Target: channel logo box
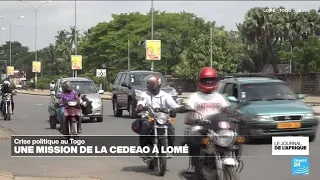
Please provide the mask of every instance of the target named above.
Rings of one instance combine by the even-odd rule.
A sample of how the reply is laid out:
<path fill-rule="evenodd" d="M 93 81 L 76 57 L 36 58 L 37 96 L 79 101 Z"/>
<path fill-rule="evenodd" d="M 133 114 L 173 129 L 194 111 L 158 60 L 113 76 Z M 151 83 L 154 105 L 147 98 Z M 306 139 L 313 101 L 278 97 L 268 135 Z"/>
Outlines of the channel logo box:
<path fill-rule="evenodd" d="M 287 136 L 283 137 L 272 137 L 272 155 L 303 155 L 301 156 L 309 155 L 309 137 L 291 136 Z"/>
<path fill-rule="evenodd" d="M 310 170 L 309 169 L 309 157 L 293 157 L 292 160 L 292 175 L 308 175 Z"/>

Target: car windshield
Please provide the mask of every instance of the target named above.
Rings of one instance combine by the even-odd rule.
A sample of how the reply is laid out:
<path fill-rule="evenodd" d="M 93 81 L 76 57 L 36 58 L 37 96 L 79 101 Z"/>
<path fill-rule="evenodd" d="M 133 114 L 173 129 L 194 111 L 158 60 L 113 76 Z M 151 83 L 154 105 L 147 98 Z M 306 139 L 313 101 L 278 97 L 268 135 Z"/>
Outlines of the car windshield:
<path fill-rule="evenodd" d="M 148 80 L 147 76 L 154 75 L 160 76 L 162 84 L 161 87 L 164 87 L 168 86 L 167 83 L 166 79 L 161 74 L 157 73 L 153 74 L 147 73 L 141 73 L 137 74 L 131 74 L 131 84 L 134 85 L 145 85 L 146 87 L 147 83 L 147 78 Z"/>
<path fill-rule="evenodd" d="M 256 101 L 265 100 L 269 101 L 276 100 L 293 100 L 298 99 L 296 95 L 286 84 L 282 83 L 255 83 L 251 84 L 247 84 L 241 85 L 241 98 L 250 101 Z"/>
<path fill-rule="evenodd" d="M 74 89 L 78 91 L 81 94 L 92 94 L 97 93 L 97 89 L 95 85 L 92 81 L 70 81 Z"/>

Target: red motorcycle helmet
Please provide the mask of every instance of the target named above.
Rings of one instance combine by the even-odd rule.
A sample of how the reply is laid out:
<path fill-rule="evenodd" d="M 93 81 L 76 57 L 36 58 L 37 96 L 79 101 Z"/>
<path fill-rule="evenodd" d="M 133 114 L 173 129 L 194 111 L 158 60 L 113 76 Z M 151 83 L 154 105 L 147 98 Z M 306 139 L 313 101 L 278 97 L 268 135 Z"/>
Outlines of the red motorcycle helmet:
<path fill-rule="evenodd" d="M 140 132 L 141 126 L 140 122 L 141 124 L 141 120 L 139 119 L 138 119 L 134 121 L 133 122 L 131 126 L 132 131 L 136 133 L 137 134 L 141 133 Z"/>
<path fill-rule="evenodd" d="M 214 69 L 209 67 L 205 67 L 203 68 L 202 68 L 199 74 L 197 82 L 198 88 L 199 88 L 201 92 L 206 93 L 211 93 L 216 89 L 218 80 L 217 75 L 217 71 Z"/>

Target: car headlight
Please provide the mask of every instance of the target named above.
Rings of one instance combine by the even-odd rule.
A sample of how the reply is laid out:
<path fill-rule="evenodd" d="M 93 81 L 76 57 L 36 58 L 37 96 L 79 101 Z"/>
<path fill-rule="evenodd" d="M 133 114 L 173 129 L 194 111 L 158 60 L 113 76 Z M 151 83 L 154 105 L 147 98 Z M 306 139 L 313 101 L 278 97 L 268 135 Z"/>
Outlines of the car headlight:
<path fill-rule="evenodd" d="M 257 116 L 252 120 L 263 121 L 272 121 L 273 120 L 271 116 Z"/>
<path fill-rule="evenodd" d="M 228 130 L 220 130 L 220 132 L 219 130 L 217 134 L 218 136 L 216 138 L 215 143 L 219 146 L 224 147 L 228 147 L 234 144 L 236 140 L 236 133 L 234 131 Z"/>
<path fill-rule="evenodd" d="M 95 103 L 97 106 L 101 106 L 102 104 L 102 103 L 101 99 L 97 99 L 96 98 Z"/>
<path fill-rule="evenodd" d="M 305 119 L 310 119 L 315 118 L 314 114 L 312 113 L 308 113 L 310 114 L 304 114 L 303 117 Z"/>
<path fill-rule="evenodd" d="M 137 98 L 141 97 L 141 96 L 143 92 L 140 90 L 134 90 L 135 92 L 135 94 Z"/>
<path fill-rule="evenodd" d="M 177 91 L 174 89 L 170 92 L 171 96 L 177 96 Z"/>

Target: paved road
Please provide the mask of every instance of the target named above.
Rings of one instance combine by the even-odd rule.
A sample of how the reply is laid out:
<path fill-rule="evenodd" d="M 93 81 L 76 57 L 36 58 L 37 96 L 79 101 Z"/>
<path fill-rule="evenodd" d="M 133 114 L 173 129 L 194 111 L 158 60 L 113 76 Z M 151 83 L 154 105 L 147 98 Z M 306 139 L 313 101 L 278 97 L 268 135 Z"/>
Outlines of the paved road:
<path fill-rule="evenodd" d="M 10 158 L 10 140 L 0 140 L 0 171 L 9 171 L 16 175 L 37 176 L 68 177 L 98 177 L 105 179 L 117 178 L 117 180 L 137 179 L 142 180 L 167 179 L 173 180 L 178 178 L 178 171 L 187 166 L 188 160 L 185 158 L 175 158 L 168 161 L 168 171 L 165 177 L 157 177 L 147 170 L 146 165 L 138 158 Z M 274 179 L 289 180 L 302 179 L 291 175 L 291 156 L 271 156 L 271 144 L 265 143 L 264 144 L 248 145 L 244 146 L 244 156 L 243 158 L 245 166 L 240 179 L 247 180 L 269 180 Z M 13 119 L 11 122 L 0 120 L 0 126 L 12 129 L 17 134 L 59 135 L 56 130 L 49 129 L 47 107 L 50 97 L 26 95 L 18 95 L 15 99 L 17 105 Z M 120 135 L 134 135 L 130 128 L 132 120 L 126 117 L 120 118 L 114 118 L 112 115 L 111 105 L 110 101 L 104 101 L 105 113 L 104 122 L 100 123 L 87 123 L 83 124 L 83 134 Z M 302 178 L 305 180 L 311 180 L 318 179 L 320 175 L 319 169 L 320 155 L 320 138 L 311 144 L 310 153 L 310 175 Z M 183 134 L 182 114 L 180 115 L 175 124 L 177 134 Z"/>

